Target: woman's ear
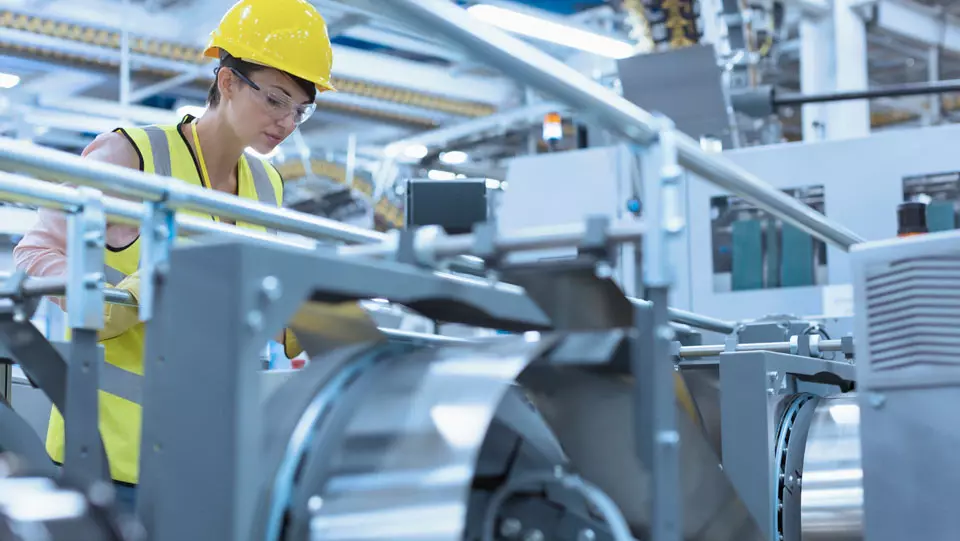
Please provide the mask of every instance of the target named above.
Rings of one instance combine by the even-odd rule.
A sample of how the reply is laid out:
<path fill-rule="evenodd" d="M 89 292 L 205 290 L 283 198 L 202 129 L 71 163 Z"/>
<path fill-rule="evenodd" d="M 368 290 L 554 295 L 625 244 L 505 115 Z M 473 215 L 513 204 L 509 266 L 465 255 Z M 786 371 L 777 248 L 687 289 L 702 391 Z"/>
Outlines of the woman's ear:
<path fill-rule="evenodd" d="M 219 69 L 217 75 L 217 82 L 219 91 L 221 95 L 221 99 L 231 99 L 234 91 L 233 79 L 231 71 L 228 69 Z"/>

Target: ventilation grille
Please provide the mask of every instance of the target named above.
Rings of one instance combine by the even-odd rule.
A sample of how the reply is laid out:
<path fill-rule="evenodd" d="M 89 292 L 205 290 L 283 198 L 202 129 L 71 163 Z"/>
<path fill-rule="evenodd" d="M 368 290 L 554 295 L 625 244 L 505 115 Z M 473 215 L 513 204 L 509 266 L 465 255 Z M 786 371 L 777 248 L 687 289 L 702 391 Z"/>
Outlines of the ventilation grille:
<path fill-rule="evenodd" d="M 894 261 L 881 272 L 872 273 L 866 280 L 868 347 L 871 361 L 870 370 L 876 373 L 888 372 L 915 372 L 930 374 L 930 370 L 960 368 L 960 257 L 946 256 Z"/>

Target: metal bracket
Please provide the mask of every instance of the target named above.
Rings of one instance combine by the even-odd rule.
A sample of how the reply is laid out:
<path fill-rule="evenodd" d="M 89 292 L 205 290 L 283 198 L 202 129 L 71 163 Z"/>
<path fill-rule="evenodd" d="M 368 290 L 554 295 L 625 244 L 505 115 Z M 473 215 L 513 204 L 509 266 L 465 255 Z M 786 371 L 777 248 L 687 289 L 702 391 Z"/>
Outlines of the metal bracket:
<path fill-rule="evenodd" d="M 679 541 L 682 537 L 679 527 L 681 523 L 680 497 L 679 436 L 675 409 L 674 366 L 671 343 L 675 340 L 675 333 L 669 324 L 669 289 L 674 279 L 670 255 L 673 244 L 679 241 L 685 225 L 681 209 L 679 184 L 684 171 L 679 167 L 675 127 L 672 121 L 662 115 L 657 117 L 661 127 L 658 140 L 643 152 L 641 160 L 644 210 L 643 219 L 649 230 L 642 240 L 643 261 L 642 266 L 643 288 L 647 299 L 653 303 L 648 333 L 637 332 L 642 338 L 632 345 L 645 353 L 634 353 L 635 376 L 639 382 L 637 402 L 638 430 L 641 458 L 646 448 L 650 456 L 653 494 L 651 513 L 651 538 L 660 541 Z"/>
<path fill-rule="evenodd" d="M 142 322 L 147 322 L 152 318 L 156 296 L 160 285 L 169 271 L 169 257 L 171 248 L 176 237 L 176 228 L 175 211 L 169 208 L 164 201 L 145 203 L 146 211 L 141 224 L 140 234 L 141 246 L 140 250 L 141 296 L 139 308 L 139 317 Z"/>
<path fill-rule="evenodd" d="M 68 233 L 67 244 L 68 262 L 67 293 L 67 314 L 69 326 L 73 329 L 98 330 L 104 326 L 104 288 L 106 283 L 104 272 L 104 254 L 106 219 L 100 191 L 85 187 L 79 187 L 78 192 L 82 200 L 82 206 L 80 210 L 68 216 Z"/>

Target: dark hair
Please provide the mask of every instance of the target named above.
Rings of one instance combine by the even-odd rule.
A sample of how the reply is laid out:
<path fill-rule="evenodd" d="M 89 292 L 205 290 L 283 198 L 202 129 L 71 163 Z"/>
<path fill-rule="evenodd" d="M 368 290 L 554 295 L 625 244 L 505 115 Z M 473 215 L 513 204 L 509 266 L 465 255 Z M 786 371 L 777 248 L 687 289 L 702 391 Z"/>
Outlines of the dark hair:
<path fill-rule="evenodd" d="M 247 77 L 260 70 L 267 69 L 263 65 L 247 62 L 232 56 L 225 51 L 221 50 L 220 55 L 220 64 L 215 73 L 218 73 L 221 68 L 228 68 L 234 70 Z M 316 98 L 316 86 L 311 82 L 288 73 L 287 74 L 307 95 L 311 102 Z M 216 76 L 208 92 L 207 103 L 209 107 L 214 108 L 218 106 L 221 99 L 221 95 L 219 90 L 217 77 Z"/>

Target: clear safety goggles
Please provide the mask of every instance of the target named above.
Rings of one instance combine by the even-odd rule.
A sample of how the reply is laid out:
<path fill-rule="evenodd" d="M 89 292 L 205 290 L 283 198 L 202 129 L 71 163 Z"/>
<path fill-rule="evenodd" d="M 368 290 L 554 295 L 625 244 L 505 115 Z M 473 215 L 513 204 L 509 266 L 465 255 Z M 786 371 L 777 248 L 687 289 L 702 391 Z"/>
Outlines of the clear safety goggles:
<path fill-rule="evenodd" d="M 307 104 L 301 103 L 297 103 L 289 96 L 282 92 L 273 90 L 264 90 L 254 82 L 236 69 L 232 68 L 228 68 L 233 73 L 242 81 L 258 93 L 263 101 L 270 115 L 275 119 L 280 120 L 292 114 L 296 125 L 300 125 L 308 119 L 316 111 L 316 103 L 311 103 Z"/>

